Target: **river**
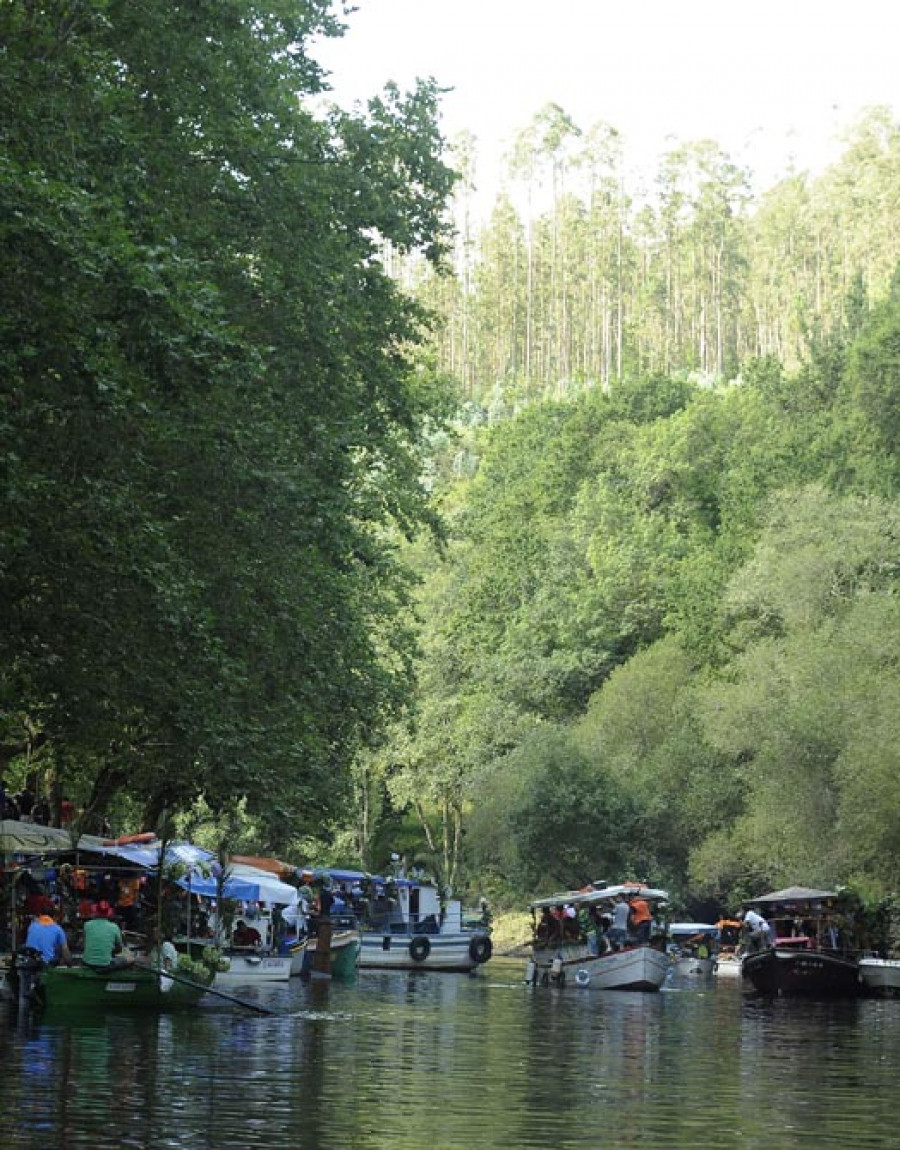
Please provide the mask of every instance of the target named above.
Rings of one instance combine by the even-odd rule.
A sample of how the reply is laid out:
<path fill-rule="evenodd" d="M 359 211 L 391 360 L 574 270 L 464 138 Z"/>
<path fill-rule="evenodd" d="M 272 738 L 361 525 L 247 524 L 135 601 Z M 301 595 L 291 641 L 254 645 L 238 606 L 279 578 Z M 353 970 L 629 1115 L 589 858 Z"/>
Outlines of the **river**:
<path fill-rule="evenodd" d="M 4 1012 L 0 1052 L 0 1149 L 5 1150 L 97 1150 L 102 1147 L 268 1150 L 538 1150 L 580 1148 L 791 1147 L 892 1148 L 899 1146 L 900 1001 L 809 1002 L 759 999 L 735 980 L 669 987 L 656 994 L 526 988 L 522 963 L 496 959 L 473 976 L 427 973 L 361 972 L 354 984 L 292 982 L 239 993 L 282 1012 L 270 1019 L 212 999 L 187 1014 L 156 1017 L 113 1015 L 85 1020 L 28 1020 Z"/>

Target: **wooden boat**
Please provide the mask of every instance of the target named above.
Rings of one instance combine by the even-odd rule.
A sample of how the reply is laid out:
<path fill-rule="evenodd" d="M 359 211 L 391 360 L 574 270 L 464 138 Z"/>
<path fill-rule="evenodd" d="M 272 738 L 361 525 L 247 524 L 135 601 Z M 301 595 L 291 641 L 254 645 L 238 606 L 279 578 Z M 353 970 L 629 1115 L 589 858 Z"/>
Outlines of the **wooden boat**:
<path fill-rule="evenodd" d="M 873 997 L 900 997 L 900 960 L 885 959 L 876 957 L 864 957 L 859 960 L 858 967 L 858 974 L 862 993 Z"/>
<path fill-rule="evenodd" d="M 560 932 L 547 935 L 535 912 L 570 906 L 574 909 L 591 908 L 596 914 L 612 907 L 620 895 L 639 895 L 652 907 L 658 907 L 668 899 L 668 892 L 638 884 L 624 884 L 615 886 L 592 887 L 585 890 L 564 892 L 531 903 L 534 925 L 531 960 L 526 967 L 525 980 L 530 985 L 563 987 L 567 985 L 602 990 L 656 991 L 663 985 L 670 968 L 670 959 L 662 947 L 627 942 L 620 948 L 607 947 L 605 941 L 592 932 L 585 933 L 578 928 L 576 920 L 567 928 L 565 919 L 560 919 Z"/>
<path fill-rule="evenodd" d="M 745 955 L 742 962 L 742 976 L 750 981 L 757 991 L 768 996 L 810 997 L 855 997 L 860 991 L 858 963 L 855 959 L 838 954 L 810 948 L 807 939 L 796 939 L 754 954 Z"/>
<path fill-rule="evenodd" d="M 35 1000 L 51 1011 L 64 1010 L 90 1011 L 114 1009 L 161 1011 L 177 1010 L 195 1005 L 206 993 L 208 987 L 197 982 L 199 975 L 191 975 L 192 985 L 137 965 L 127 967 L 104 970 L 82 966 L 45 968 L 39 976 L 34 993 Z M 213 973 L 206 975 L 211 985 Z"/>
<path fill-rule="evenodd" d="M 742 956 L 742 975 L 760 993 L 771 996 L 808 997 L 813 998 L 854 997 L 860 993 L 858 960 L 849 947 L 849 940 L 841 939 L 835 923 L 838 895 L 834 892 L 801 887 L 791 887 L 751 900 L 748 904 L 765 916 L 775 932 L 775 944 Z"/>

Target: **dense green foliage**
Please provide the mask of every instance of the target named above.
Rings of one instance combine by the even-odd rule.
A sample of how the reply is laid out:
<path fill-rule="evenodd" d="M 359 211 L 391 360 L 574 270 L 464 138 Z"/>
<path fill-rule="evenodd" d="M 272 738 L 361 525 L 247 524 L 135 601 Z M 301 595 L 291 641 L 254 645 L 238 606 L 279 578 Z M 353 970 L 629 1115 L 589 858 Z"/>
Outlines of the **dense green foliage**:
<path fill-rule="evenodd" d="M 433 373 L 415 365 L 410 351 L 423 335 L 423 315 L 382 269 L 380 247 L 438 257 L 451 172 L 440 160 L 436 89 L 425 82 L 407 96 L 392 88 L 353 116 L 320 108 L 323 79 L 308 47 L 315 36 L 339 33 L 332 0 L 162 2 L 9 0 L 0 9 L 0 447 L 4 512 L 0 536 L 0 721 L 11 786 L 21 782 L 38 746 L 57 801 L 66 790 L 88 816 L 100 818 L 120 792 L 152 819 L 163 803 L 183 806 L 202 793 L 215 811 L 247 795 L 250 811 L 264 811 L 274 843 L 318 822 L 341 805 L 350 758 L 408 698 L 411 635 L 404 613 L 409 581 L 384 537 L 397 525 L 407 533 L 431 517 L 420 476 L 423 429 L 439 400 Z"/>
<path fill-rule="evenodd" d="M 353 115 L 325 109 L 311 42 L 339 31 L 330 0 L 127 5 L 120 0 L 35 4 L 14 0 L 0 9 L 0 359 L 0 750 L 14 785 L 33 774 L 96 819 L 113 809 L 145 824 L 167 804 L 208 819 L 207 833 L 258 850 L 293 843 L 376 868 L 396 849 L 456 884 L 476 881 L 502 896 L 633 875 L 722 906 L 769 885 L 851 883 L 874 897 L 898 886 L 900 790 L 897 754 L 900 311 L 899 128 L 879 109 L 862 118 L 838 164 L 815 180 L 795 172 L 757 198 L 745 173 L 712 142 L 677 146 L 661 161 L 655 195 L 641 203 L 624 181 L 622 140 L 604 124 L 585 133 L 556 105 L 536 116 L 511 156 L 510 189 L 481 233 L 459 229 L 456 276 L 435 276 L 453 173 L 442 161 L 435 85 L 386 93 Z M 455 434 L 438 426 L 448 373 L 461 387 Z M 463 205 L 476 176 L 473 140 L 459 151 Z M 415 301 L 386 270 L 398 261 Z M 429 313 L 442 319 L 426 356 Z"/>
<path fill-rule="evenodd" d="M 874 898 L 896 888 L 900 799 L 896 727 L 900 622 L 896 601 L 900 531 L 897 457 L 893 448 L 900 300 L 891 296 L 862 316 L 853 341 L 820 343 L 803 368 L 788 376 L 771 360 L 746 365 L 742 378 L 710 387 L 664 379 L 625 381 L 566 400 L 545 399 L 490 427 L 464 432 L 479 465 L 473 477 L 449 481 L 445 494 L 451 542 L 426 579 L 422 603 L 426 621 L 418 733 L 394 771 L 410 770 L 420 793 L 451 794 L 464 829 L 461 865 L 501 897 L 629 876 L 671 886 L 682 903 L 726 906 L 770 886 L 852 884 Z"/>

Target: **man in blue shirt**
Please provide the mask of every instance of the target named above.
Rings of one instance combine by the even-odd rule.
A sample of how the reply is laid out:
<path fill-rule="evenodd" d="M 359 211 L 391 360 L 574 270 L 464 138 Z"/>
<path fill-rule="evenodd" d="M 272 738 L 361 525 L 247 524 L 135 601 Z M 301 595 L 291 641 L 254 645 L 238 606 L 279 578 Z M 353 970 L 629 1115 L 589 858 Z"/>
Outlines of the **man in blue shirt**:
<path fill-rule="evenodd" d="M 46 912 L 37 916 L 30 925 L 26 935 L 25 946 L 39 951 L 45 963 L 50 964 L 62 961 L 68 966 L 72 961 L 65 933 L 62 928 L 55 920 L 55 910 L 48 907 Z"/>

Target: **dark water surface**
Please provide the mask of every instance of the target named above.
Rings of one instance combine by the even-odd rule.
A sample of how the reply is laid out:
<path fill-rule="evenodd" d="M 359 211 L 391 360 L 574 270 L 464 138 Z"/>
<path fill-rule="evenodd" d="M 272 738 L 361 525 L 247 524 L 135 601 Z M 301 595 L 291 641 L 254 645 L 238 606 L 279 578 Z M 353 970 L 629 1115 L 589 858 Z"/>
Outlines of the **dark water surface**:
<path fill-rule="evenodd" d="M 4 1012 L 0 1043 L 0 1150 L 120 1147 L 364 1150 L 536 1150 L 594 1147 L 745 1147 L 900 1148 L 900 1001 L 819 1003 L 758 1000 L 736 980 L 651 994 L 525 988 L 522 964 L 495 959 L 475 976 L 363 972 L 353 985 L 289 983 L 241 993 L 285 1012 L 277 1018 L 263 1018 L 214 999 L 187 1015 L 149 1018 L 114 1015 L 83 1020 L 20 1021 Z"/>

